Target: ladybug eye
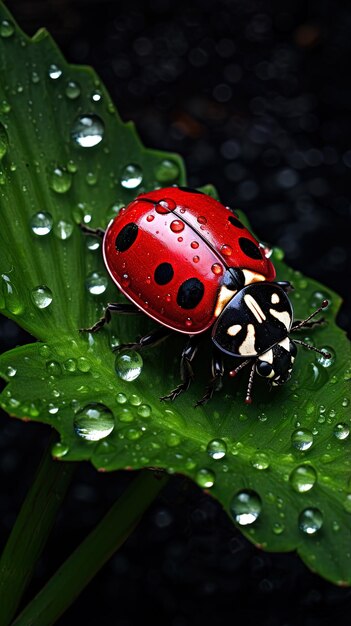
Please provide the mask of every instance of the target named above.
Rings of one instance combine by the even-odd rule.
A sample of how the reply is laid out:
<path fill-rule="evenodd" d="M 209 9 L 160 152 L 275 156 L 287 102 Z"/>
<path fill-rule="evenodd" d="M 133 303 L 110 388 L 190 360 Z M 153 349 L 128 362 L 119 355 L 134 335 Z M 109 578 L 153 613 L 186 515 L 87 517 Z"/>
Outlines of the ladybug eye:
<path fill-rule="evenodd" d="M 274 375 L 274 371 L 272 365 L 265 361 L 259 361 L 256 366 L 256 370 L 259 375 L 263 377 L 269 378 L 273 376 Z"/>
<path fill-rule="evenodd" d="M 295 344 L 291 341 L 289 347 L 291 356 L 295 357 L 297 353 L 297 348 Z"/>

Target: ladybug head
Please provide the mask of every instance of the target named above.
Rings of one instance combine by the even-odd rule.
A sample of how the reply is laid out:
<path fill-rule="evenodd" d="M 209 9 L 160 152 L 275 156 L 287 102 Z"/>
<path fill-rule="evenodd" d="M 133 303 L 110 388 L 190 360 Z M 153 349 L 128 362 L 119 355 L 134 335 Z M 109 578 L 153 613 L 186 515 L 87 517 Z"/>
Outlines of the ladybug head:
<path fill-rule="evenodd" d="M 258 356 L 256 363 L 256 373 L 265 378 L 270 382 L 272 386 L 277 386 L 283 384 L 289 380 L 291 376 L 291 373 L 297 350 L 296 346 L 293 341 L 286 337 L 285 339 L 275 345 L 269 350 Z"/>

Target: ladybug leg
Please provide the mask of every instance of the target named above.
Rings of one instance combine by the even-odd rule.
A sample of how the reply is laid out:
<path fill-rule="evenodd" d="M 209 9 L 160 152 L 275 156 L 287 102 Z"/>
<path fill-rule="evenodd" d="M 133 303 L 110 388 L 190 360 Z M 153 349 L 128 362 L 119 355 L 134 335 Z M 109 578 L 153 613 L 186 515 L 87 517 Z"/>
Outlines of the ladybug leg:
<path fill-rule="evenodd" d="M 98 331 L 106 324 L 110 322 L 111 318 L 111 313 L 128 314 L 126 315 L 135 314 L 143 314 L 134 304 L 124 303 L 108 303 L 105 309 L 103 316 L 92 326 L 88 328 L 81 328 L 79 332 L 91 332 L 93 333 Z"/>
<path fill-rule="evenodd" d="M 87 235 L 93 235 L 98 237 L 103 238 L 105 234 L 105 230 L 101 229 L 103 228 L 98 228 L 94 229 L 85 225 L 86 224 L 80 223 L 79 226 L 82 232 Z"/>
<path fill-rule="evenodd" d="M 125 350 L 134 350 L 139 351 L 144 348 L 149 347 L 154 347 L 160 343 L 168 337 L 174 332 L 163 326 L 160 326 L 155 329 L 146 335 L 140 338 L 138 342 L 122 344 L 114 348 L 113 351 L 114 352 Z"/>
<path fill-rule="evenodd" d="M 209 382 L 206 388 L 204 396 L 195 404 L 195 408 L 202 405 L 206 404 L 213 396 L 214 392 L 218 390 L 222 387 L 222 380 L 224 373 L 224 365 L 222 356 L 221 352 L 217 350 L 213 350 L 211 363 L 211 367 L 212 377 Z"/>
<path fill-rule="evenodd" d="M 196 335 L 190 335 L 188 340 L 182 352 L 180 366 L 181 383 L 168 394 L 160 398 L 160 400 L 173 400 L 182 393 L 188 390 L 189 387 L 194 378 L 194 373 L 192 367 L 192 362 L 196 354 L 200 338 Z"/>

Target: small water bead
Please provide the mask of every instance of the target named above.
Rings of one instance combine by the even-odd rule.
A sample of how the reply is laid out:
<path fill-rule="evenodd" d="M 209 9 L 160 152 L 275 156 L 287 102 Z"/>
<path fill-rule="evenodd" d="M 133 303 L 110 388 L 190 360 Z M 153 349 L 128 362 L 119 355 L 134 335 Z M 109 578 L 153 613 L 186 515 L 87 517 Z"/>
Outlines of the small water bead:
<path fill-rule="evenodd" d="M 33 288 L 31 292 L 31 296 L 32 300 L 36 307 L 40 309 L 44 309 L 48 307 L 52 303 L 53 297 L 51 290 L 45 285 L 40 285 L 34 288 Z"/>
<path fill-rule="evenodd" d="M 200 257 L 196 255 L 196 256 L 193 257 L 193 261 L 194 263 L 198 263 L 200 259 Z"/>
<path fill-rule="evenodd" d="M 170 225 L 172 232 L 179 233 L 183 231 L 185 226 L 183 222 L 180 220 L 173 220 Z"/>
<path fill-rule="evenodd" d="M 348 493 L 346 496 L 345 500 L 343 502 L 343 507 L 346 512 L 351 514 L 351 493 Z"/>
<path fill-rule="evenodd" d="M 98 177 L 96 173 L 92 172 L 88 172 L 85 178 L 88 185 L 93 186 L 97 183 Z"/>
<path fill-rule="evenodd" d="M 232 252 L 232 250 L 231 246 L 225 244 L 221 246 L 220 251 L 224 256 L 231 256 Z"/>
<path fill-rule="evenodd" d="M 86 238 L 86 246 L 89 251 L 95 251 L 99 249 L 100 247 L 101 242 L 100 241 L 97 237 L 89 235 Z"/>
<path fill-rule="evenodd" d="M 107 276 L 98 272 L 93 272 L 87 276 L 85 283 L 86 287 L 90 294 L 95 295 L 100 295 L 105 292 L 107 288 L 108 282 Z"/>
<path fill-rule="evenodd" d="M 129 401 L 132 406 L 139 406 L 141 403 L 141 398 L 136 394 L 131 394 L 129 398 Z"/>
<path fill-rule="evenodd" d="M 210 488 L 214 485 L 215 481 L 215 475 L 213 471 L 205 468 L 200 468 L 197 472 L 195 476 L 195 479 L 197 483 L 201 488 L 205 488 L 206 489 Z"/>
<path fill-rule="evenodd" d="M 11 366 L 8 366 L 6 373 L 8 377 L 14 377 L 16 375 L 17 371 L 17 369 Z"/>
<path fill-rule="evenodd" d="M 84 357 L 79 357 L 77 361 L 78 370 L 81 372 L 85 373 L 89 371 L 90 371 L 91 367 L 89 360 Z"/>
<path fill-rule="evenodd" d="M 102 140 L 104 136 L 104 123 L 100 117 L 94 114 L 85 114 L 77 117 L 73 125 L 71 132 L 71 138 L 77 145 L 83 148 L 90 148 L 99 144 Z"/>
<path fill-rule="evenodd" d="M 72 372 L 76 371 L 77 367 L 77 363 L 76 359 L 72 358 L 68 358 L 63 364 L 63 367 L 66 371 L 71 372 Z"/>
<path fill-rule="evenodd" d="M 335 353 L 333 349 L 328 346 L 323 346 L 325 347 L 320 348 L 327 353 L 329 353 L 328 356 L 324 355 L 321 355 L 317 354 L 317 358 L 316 356 L 318 362 L 322 367 L 327 368 L 331 366 L 335 361 Z"/>
<path fill-rule="evenodd" d="M 2 100 L 1 102 L 0 100 L 0 112 L 6 114 L 10 112 L 11 111 L 11 107 L 10 103 L 6 100 Z"/>
<path fill-rule="evenodd" d="M 346 397 L 344 398 L 343 398 L 342 402 L 342 406 L 345 407 L 349 406 L 350 402 L 350 399 Z"/>
<path fill-rule="evenodd" d="M 67 82 L 65 89 L 65 95 L 71 100 L 78 98 L 81 92 L 81 90 L 79 84 L 71 80 Z"/>
<path fill-rule="evenodd" d="M 74 174 L 78 171 L 78 167 L 76 163 L 71 159 L 67 162 L 67 163 L 66 167 L 68 172 L 72 173 L 70 174 Z"/>
<path fill-rule="evenodd" d="M 155 176 L 158 182 L 163 183 L 171 182 L 175 180 L 179 175 L 179 167 L 176 162 L 169 159 L 165 159 L 155 168 Z"/>
<path fill-rule="evenodd" d="M 110 409 L 102 403 L 90 403 L 78 411 L 75 416 L 73 425 L 76 434 L 83 439 L 89 441 L 98 441 L 110 435 L 114 428 L 114 418 Z"/>
<path fill-rule="evenodd" d="M 274 260 L 279 261 L 283 260 L 285 255 L 284 251 L 280 248 L 278 247 L 274 247 L 273 250 L 273 263 L 274 261 Z"/>
<path fill-rule="evenodd" d="M 57 377 L 61 376 L 62 372 L 61 366 L 59 362 L 54 360 L 51 360 L 46 363 L 46 369 L 49 375 Z"/>
<path fill-rule="evenodd" d="M 314 390 L 320 389 L 327 383 L 328 379 L 328 374 L 325 369 L 318 364 L 309 362 L 307 366 L 305 372 L 304 383 L 307 389 Z"/>
<path fill-rule="evenodd" d="M 56 458 L 60 458 L 64 456 L 68 453 L 69 449 L 68 445 L 62 443 L 62 442 L 58 442 L 52 445 L 51 452 L 52 456 Z"/>
<path fill-rule="evenodd" d="M 301 451 L 305 451 L 311 448 L 313 444 L 314 439 L 313 434 L 310 430 L 306 429 L 296 429 L 292 434 L 291 438 L 292 444 L 297 450 Z"/>
<path fill-rule="evenodd" d="M 142 371 L 143 361 L 141 356 L 138 352 L 131 350 L 117 353 L 115 361 L 115 369 L 117 374 L 121 379 L 125 381 L 130 382 L 134 380 L 139 377 Z"/>
<path fill-rule="evenodd" d="M 54 226 L 53 231 L 56 237 L 61 240 L 66 240 L 70 238 L 73 232 L 73 228 L 74 228 L 73 224 L 64 220 L 59 220 Z"/>
<path fill-rule="evenodd" d="M 8 38 L 12 36 L 14 34 L 15 30 L 14 24 L 10 21 L 6 19 L 5 19 L 0 22 L 0 36 L 4 38 Z"/>
<path fill-rule="evenodd" d="M 304 493 L 310 491 L 314 486 L 317 480 L 317 474 L 315 470 L 312 466 L 308 465 L 302 465 L 295 468 L 291 473 L 289 479 L 290 484 L 295 491 L 299 493 Z"/>
<path fill-rule="evenodd" d="M 123 170 L 121 174 L 120 183 L 123 188 L 128 189 L 134 189 L 138 187 L 141 183 L 143 178 L 142 170 L 138 165 L 134 164 L 128 164 Z"/>
<path fill-rule="evenodd" d="M 1 274 L 2 284 L 2 291 L 0 287 L 0 308 L 4 308 L 6 307 L 9 312 L 15 315 L 20 315 L 24 310 L 24 306 L 18 293 L 16 286 L 12 282 L 9 276 L 5 274 Z M 2 299 L 1 292 L 3 297 Z"/>
<path fill-rule="evenodd" d="M 198 223 L 202 225 L 205 225 L 207 222 L 207 218 L 204 216 L 199 216 L 197 219 Z"/>
<path fill-rule="evenodd" d="M 172 432 L 168 434 L 166 438 L 166 444 L 170 447 L 176 447 L 181 443 L 181 439 L 179 435 L 176 433 Z"/>
<path fill-rule="evenodd" d="M 348 438 L 350 433 L 350 429 L 348 425 L 345 423 L 337 423 L 334 428 L 333 433 L 336 438 L 340 440 L 344 440 Z"/>
<path fill-rule="evenodd" d="M 50 79 L 55 80 L 59 79 L 62 75 L 62 70 L 56 64 L 52 64 L 49 66 L 49 70 L 48 72 Z"/>
<path fill-rule="evenodd" d="M 138 429 L 134 428 L 131 428 L 126 431 L 126 438 L 131 441 L 134 441 L 139 439 L 142 435 L 142 431 Z"/>
<path fill-rule="evenodd" d="M 171 212 L 177 207 L 176 203 L 173 199 L 169 198 L 165 198 L 161 200 L 156 204 L 155 209 L 158 214 L 166 214 Z"/>
<path fill-rule="evenodd" d="M 307 508 L 302 511 L 299 516 L 298 522 L 300 530 L 306 534 L 310 535 L 314 534 L 322 528 L 323 522 L 323 516 L 321 512 L 318 508 L 313 507 Z"/>
<path fill-rule="evenodd" d="M 137 412 L 140 417 L 147 418 L 151 416 L 152 410 L 150 406 L 145 404 L 141 404 L 138 408 Z"/>
<path fill-rule="evenodd" d="M 127 401 L 127 396 L 121 392 L 117 394 L 116 399 L 119 404 L 125 404 Z"/>
<path fill-rule="evenodd" d="M 62 194 L 67 192 L 71 188 L 72 182 L 72 175 L 63 168 L 59 167 L 55 167 L 53 171 L 49 174 L 49 184 L 51 189 L 57 193 Z"/>
<path fill-rule="evenodd" d="M 218 263 L 214 263 L 211 267 L 211 271 L 216 275 L 222 275 L 223 273 L 223 267 Z"/>
<path fill-rule="evenodd" d="M 91 96 L 91 100 L 94 102 L 100 102 L 102 98 L 102 95 L 100 91 L 97 90 L 93 92 Z"/>
<path fill-rule="evenodd" d="M 40 356 L 45 359 L 49 358 L 51 355 L 51 351 L 50 347 L 46 344 L 42 344 L 41 346 L 40 344 L 38 351 Z"/>
<path fill-rule="evenodd" d="M 197 241 L 193 241 L 192 243 L 191 241 L 191 248 L 196 249 L 199 247 L 199 243 Z"/>
<path fill-rule="evenodd" d="M 215 460 L 219 460 L 225 457 L 227 450 L 227 446 L 225 442 L 223 440 L 219 439 L 213 439 L 208 443 L 207 448 L 207 452 L 211 458 Z"/>
<path fill-rule="evenodd" d="M 31 79 L 33 84 L 38 84 L 40 82 L 40 78 L 39 74 L 35 71 L 33 71 L 31 75 Z"/>
<path fill-rule="evenodd" d="M 52 415 L 56 415 L 58 413 L 59 409 L 59 407 L 58 407 L 52 403 L 49 403 L 48 406 L 48 412 Z"/>
<path fill-rule="evenodd" d="M 261 513 L 262 505 L 261 499 L 257 493 L 250 489 L 245 489 L 235 494 L 230 504 L 230 511 L 234 520 L 242 526 L 251 524 L 255 522 Z"/>
<path fill-rule="evenodd" d="M 129 423 L 134 421 L 134 416 L 132 412 L 129 408 L 126 407 L 124 408 L 119 409 L 118 414 L 117 416 L 119 421 L 123 423 Z"/>
<path fill-rule="evenodd" d="M 53 224 L 53 219 L 50 213 L 46 212 L 39 212 L 32 216 L 30 223 L 31 228 L 34 234 L 38 236 L 46 236 L 51 232 Z"/>
<path fill-rule="evenodd" d="M 255 469 L 260 470 L 264 470 L 268 469 L 270 465 L 270 461 L 269 457 L 266 453 L 262 452 L 257 452 L 253 457 L 251 460 L 251 464 Z"/>

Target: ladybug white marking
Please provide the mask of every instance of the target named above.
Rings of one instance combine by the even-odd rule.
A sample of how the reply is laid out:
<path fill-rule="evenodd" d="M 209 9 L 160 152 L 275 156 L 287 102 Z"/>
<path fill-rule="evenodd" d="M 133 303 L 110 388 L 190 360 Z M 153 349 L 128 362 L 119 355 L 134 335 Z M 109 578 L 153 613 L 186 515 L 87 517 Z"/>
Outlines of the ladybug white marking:
<path fill-rule="evenodd" d="M 242 343 L 239 348 L 239 353 L 244 356 L 249 355 L 251 356 L 257 352 L 255 348 L 255 328 L 253 324 L 248 324 L 247 327 L 247 333 L 246 337 Z"/>
<path fill-rule="evenodd" d="M 227 330 L 227 334 L 231 336 L 235 336 L 239 333 L 242 328 L 242 326 L 238 324 L 237 324 L 230 326 Z"/>
<path fill-rule="evenodd" d="M 224 286 L 223 285 L 220 289 L 218 297 L 214 314 L 215 317 L 218 317 L 227 303 L 232 299 L 237 292 L 237 291 L 230 290 L 228 289 Z"/>
<path fill-rule="evenodd" d="M 265 361 L 271 364 L 273 363 L 273 350 L 271 349 L 258 356 L 258 359 Z"/>
<path fill-rule="evenodd" d="M 270 314 L 277 319 L 282 323 L 283 323 L 288 330 L 290 329 L 291 319 L 290 314 L 286 311 L 277 311 L 274 309 L 269 309 Z"/>
<path fill-rule="evenodd" d="M 246 269 L 242 269 L 243 275 L 244 273 L 245 282 L 245 286 L 252 283 L 265 281 L 266 279 L 264 276 L 258 273 Z"/>
<path fill-rule="evenodd" d="M 279 303 L 280 301 L 279 295 L 277 293 L 273 293 L 271 297 L 271 303 L 274 304 Z"/>
<path fill-rule="evenodd" d="M 290 352 L 290 342 L 289 337 L 287 337 L 280 341 L 278 345 L 282 346 L 283 348 L 289 352 Z"/>
<path fill-rule="evenodd" d="M 261 323 L 266 320 L 266 316 L 257 302 L 249 293 L 244 296 L 244 300 L 247 306 L 254 315 L 258 322 Z"/>

